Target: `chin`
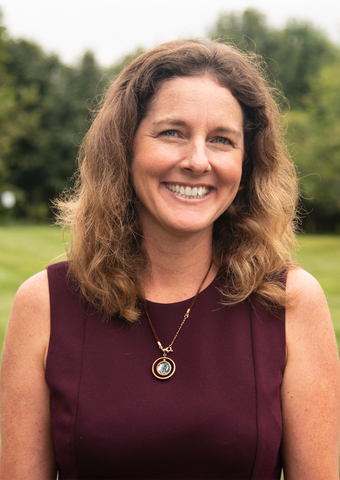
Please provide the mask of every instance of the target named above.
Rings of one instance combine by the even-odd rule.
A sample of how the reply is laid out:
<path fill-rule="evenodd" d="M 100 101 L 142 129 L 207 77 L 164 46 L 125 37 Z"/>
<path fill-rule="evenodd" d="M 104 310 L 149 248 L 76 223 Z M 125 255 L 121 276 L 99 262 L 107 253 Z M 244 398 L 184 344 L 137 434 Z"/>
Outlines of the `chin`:
<path fill-rule="evenodd" d="M 200 234 L 204 232 L 211 234 L 212 234 L 212 225 L 214 224 L 206 225 L 201 225 L 189 223 L 184 223 L 180 224 L 178 223 L 175 225 L 170 226 L 172 233 L 180 235 L 191 235 Z"/>

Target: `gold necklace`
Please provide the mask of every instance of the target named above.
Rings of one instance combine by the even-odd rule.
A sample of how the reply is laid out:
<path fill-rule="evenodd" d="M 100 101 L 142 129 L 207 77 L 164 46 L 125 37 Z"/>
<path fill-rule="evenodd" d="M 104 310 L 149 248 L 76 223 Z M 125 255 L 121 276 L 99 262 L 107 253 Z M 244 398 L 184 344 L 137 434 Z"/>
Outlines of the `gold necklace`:
<path fill-rule="evenodd" d="M 211 261 L 208 270 L 203 279 L 197 291 L 195 296 L 186 312 L 180 325 L 172 341 L 169 346 L 164 348 L 161 343 L 149 316 L 145 300 L 144 301 L 144 308 L 151 328 L 157 344 L 163 353 L 163 357 L 158 358 L 152 365 L 152 372 L 155 377 L 162 380 L 170 378 L 175 372 L 176 368 L 175 362 L 166 355 L 173 352 L 172 347 L 179 333 L 185 322 L 189 316 L 198 295 L 210 271 L 213 261 Z"/>

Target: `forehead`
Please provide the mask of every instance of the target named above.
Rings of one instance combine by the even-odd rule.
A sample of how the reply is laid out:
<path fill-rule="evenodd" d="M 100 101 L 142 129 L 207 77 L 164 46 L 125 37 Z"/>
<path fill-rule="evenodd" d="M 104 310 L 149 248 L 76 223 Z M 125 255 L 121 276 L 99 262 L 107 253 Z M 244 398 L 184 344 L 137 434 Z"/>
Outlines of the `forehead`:
<path fill-rule="evenodd" d="M 219 118 L 240 124 L 243 129 L 243 112 L 238 100 L 234 97 L 229 89 L 221 85 L 211 75 L 201 75 L 199 76 L 177 77 L 164 81 L 160 86 L 152 98 L 150 102 L 146 117 L 156 117 L 169 116 L 174 117 L 189 116 L 202 118 L 206 116 L 212 120 Z"/>
<path fill-rule="evenodd" d="M 209 74 L 204 74 L 200 75 L 179 77 L 173 77 L 165 80 L 160 83 L 150 101 L 151 105 L 157 102 L 158 99 L 164 95 L 178 95 L 181 93 L 187 95 L 191 93 L 189 96 L 197 94 L 197 90 L 215 90 L 217 95 L 222 95 L 226 93 L 231 94 L 230 90 L 222 85 L 214 78 Z"/>

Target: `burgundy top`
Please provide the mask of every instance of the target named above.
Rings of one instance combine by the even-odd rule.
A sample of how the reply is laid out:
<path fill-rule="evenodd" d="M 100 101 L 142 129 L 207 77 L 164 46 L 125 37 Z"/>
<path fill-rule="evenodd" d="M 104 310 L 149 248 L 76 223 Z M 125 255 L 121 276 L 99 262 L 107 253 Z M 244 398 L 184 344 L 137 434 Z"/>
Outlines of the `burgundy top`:
<path fill-rule="evenodd" d="M 285 361 L 285 334 L 284 313 L 274 316 L 260 308 L 256 309 L 245 302 L 231 307 L 221 307 L 217 279 L 199 294 L 190 316 L 176 339 L 171 357 L 176 362 L 176 373 L 168 380 L 158 380 L 152 375 L 151 366 L 161 354 L 146 318 L 142 317 L 140 324 L 131 326 L 116 318 L 106 323 L 76 294 L 67 278 L 68 262 L 62 262 L 48 267 L 51 308 L 51 336 L 46 369 L 46 379 L 50 388 L 51 422 L 60 480 L 71 479 L 250 479 L 267 480 L 281 478 L 280 446 L 282 430 L 280 391 Z M 148 301 L 148 311 L 162 344 L 168 346 L 176 332 L 190 303 L 190 299 L 174 304 L 159 304 Z"/>

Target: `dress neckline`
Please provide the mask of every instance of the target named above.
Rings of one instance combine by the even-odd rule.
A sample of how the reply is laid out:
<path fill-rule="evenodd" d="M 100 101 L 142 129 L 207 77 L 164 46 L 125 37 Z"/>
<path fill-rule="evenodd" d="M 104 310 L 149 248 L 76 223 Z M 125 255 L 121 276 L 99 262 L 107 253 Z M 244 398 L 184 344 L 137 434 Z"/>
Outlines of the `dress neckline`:
<path fill-rule="evenodd" d="M 179 305 L 183 304 L 184 305 L 190 302 L 194 297 L 194 295 L 186 299 L 176 302 L 168 302 L 170 303 L 163 302 L 155 302 L 150 300 L 146 300 L 147 305 L 152 306 L 172 306 Z M 200 291 L 197 297 L 198 298 L 199 298 L 204 294 L 208 293 L 216 284 L 220 278 L 220 276 L 218 272 L 217 274 L 213 279 L 205 288 Z"/>

